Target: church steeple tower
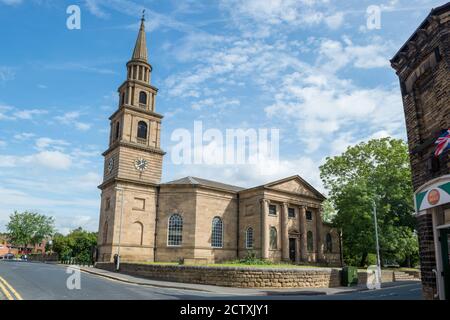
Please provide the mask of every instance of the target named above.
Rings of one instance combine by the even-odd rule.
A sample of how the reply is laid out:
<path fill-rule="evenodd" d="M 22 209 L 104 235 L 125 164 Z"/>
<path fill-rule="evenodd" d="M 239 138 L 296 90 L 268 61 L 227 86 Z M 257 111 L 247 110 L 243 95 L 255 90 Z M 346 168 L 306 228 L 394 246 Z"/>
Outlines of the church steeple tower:
<path fill-rule="evenodd" d="M 150 84 L 152 67 L 148 61 L 148 55 L 145 30 L 145 19 L 142 17 L 139 31 L 131 59 L 127 64 L 127 78 L 118 89 L 119 97 L 118 109 L 110 117 L 110 129 L 109 148 L 103 153 L 104 159 L 104 175 L 103 182 L 99 187 L 102 191 L 102 196 L 98 244 L 101 261 L 110 261 L 118 248 L 118 242 L 122 241 L 120 253 L 122 257 L 131 256 L 136 259 L 140 257 L 147 259 L 152 258 L 154 242 L 154 225 L 156 210 L 155 203 L 157 188 L 161 178 L 163 157 L 165 152 L 161 150 L 160 143 L 161 121 L 163 116 L 155 112 L 155 100 L 158 89 Z M 123 223 L 135 231 L 128 234 L 123 234 L 121 240 L 119 223 L 122 207 L 123 209 Z"/>
<path fill-rule="evenodd" d="M 147 63 L 148 61 L 148 52 L 146 44 L 145 22 L 145 18 L 144 15 L 142 16 L 140 28 L 133 53 L 132 58 L 132 60 L 139 60 Z"/>

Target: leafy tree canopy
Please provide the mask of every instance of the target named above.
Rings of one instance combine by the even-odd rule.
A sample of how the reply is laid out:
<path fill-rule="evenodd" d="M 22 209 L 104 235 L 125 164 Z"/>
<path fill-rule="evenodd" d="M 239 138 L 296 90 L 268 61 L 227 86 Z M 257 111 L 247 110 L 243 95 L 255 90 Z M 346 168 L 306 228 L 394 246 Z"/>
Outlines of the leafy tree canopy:
<path fill-rule="evenodd" d="M 22 213 L 16 211 L 10 216 L 10 220 L 7 226 L 8 239 L 12 244 L 21 246 L 34 245 L 41 242 L 44 239 L 53 235 L 54 231 L 54 221 L 53 217 L 50 217 L 33 212 L 26 211 Z"/>
<path fill-rule="evenodd" d="M 79 228 L 72 230 L 69 234 L 65 236 L 61 234 L 57 234 L 53 237 L 53 241 L 52 250 L 58 253 L 59 259 L 64 260 L 74 258 L 80 261 L 84 261 L 86 262 L 91 261 L 94 249 L 97 243 L 97 233 L 93 232 L 89 232 L 79 227 Z"/>
<path fill-rule="evenodd" d="M 343 230 L 344 257 L 348 263 L 356 263 L 362 266 L 366 264 L 368 255 L 375 252 L 375 243 L 373 209 L 373 202 L 376 206 L 380 238 L 380 248 L 382 259 L 393 259 L 400 262 L 408 261 L 409 265 L 417 260 L 418 253 L 417 238 L 414 231 L 415 221 L 413 215 L 413 193 L 407 145 L 401 140 L 388 138 L 372 140 L 350 147 L 342 155 L 331 158 L 327 158 L 325 164 L 320 167 L 322 181 L 329 192 L 329 200 L 337 213 L 332 217 L 333 224 Z"/>

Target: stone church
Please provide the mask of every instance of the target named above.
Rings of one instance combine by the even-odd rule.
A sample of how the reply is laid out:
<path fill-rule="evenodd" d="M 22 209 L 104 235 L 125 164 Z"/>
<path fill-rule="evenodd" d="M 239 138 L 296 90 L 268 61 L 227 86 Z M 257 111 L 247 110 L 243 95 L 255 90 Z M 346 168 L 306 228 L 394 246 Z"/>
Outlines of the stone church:
<path fill-rule="evenodd" d="M 127 64 L 127 78 L 119 88 L 119 107 L 109 118 L 110 122 L 109 148 L 104 152 L 104 179 L 101 185 L 101 203 L 98 238 L 98 261 L 112 261 L 115 254 L 120 255 L 122 261 L 145 261 L 168 262 L 181 261 L 193 263 L 226 261 L 244 257 L 251 253 L 260 258 L 276 261 L 291 261 L 297 263 L 311 263 L 340 264 L 340 244 L 338 232 L 321 220 L 321 204 L 326 198 L 300 176 L 294 176 L 247 189 L 236 186 L 194 177 L 187 177 L 161 184 L 162 164 L 165 153 L 161 148 L 160 139 L 162 115 L 156 112 L 155 101 L 158 89 L 151 84 L 152 67 L 149 63 L 143 18 L 131 60 Z"/>

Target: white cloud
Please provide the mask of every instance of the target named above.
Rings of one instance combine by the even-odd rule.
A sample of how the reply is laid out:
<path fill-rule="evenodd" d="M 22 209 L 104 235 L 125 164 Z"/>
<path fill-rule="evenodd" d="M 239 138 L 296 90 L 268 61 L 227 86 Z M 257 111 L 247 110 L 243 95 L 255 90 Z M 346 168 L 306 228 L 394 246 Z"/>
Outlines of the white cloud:
<path fill-rule="evenodd" d="M 101 9 L 97 0 L 84 0 L 85 4 L 88 9 L 89 12 L 95 16 L 101 18 L 105 18 L 109 17 L 109 15 Z"/>
<path fill-rule="evenodd" d="M 329 145 L 334 152 L 338 147 L 334 143 L 341 144 L 344 137 L 340 137 L 341 141 L 336 142 L 336 133 L 345 132 L 368 137 L 374 133 L 383 130 L 391 135 L 403 133 L 403 114 L 401 98 L 396 88 L 359 88 L 346 81 L 330 77 L 326 81 L 313 83 L 304 81 L 305 77 L 300 73 L 295 73 L 286 78 L 274 103 L 266 108 L 266 112 L 269 117 L 277 117 L 296 124 L 298 131 L 298 136 L 307 146 L 306 152 L 314 152 L 324 144 Z M 353 141 L 357 139 L 345 136 L 345 141 Z"/>
<path fill-rule="evenodd" d="M 389 67 L 389 55 L 392 45 L 383 42 L 379 39 L 374 39 L 367 45 L 356 45 L 347 37 L 343 37 L 343 41 L 339 41 L 330 39 L 322 39 L 318 49 L 319 57 L 318 62 L 322 70 L 325 70 L 334 72 L 350 64 L 357 68 L 368 69 L 382 67 Z"/>
<path fill-rule="evenodd" d="M 35 116 L 47 114 L 48 112 L 47 110 L 39 109 L 29 109 L 19 110 L 16 108 L 12 106 L 6 105 L 0 105 L 0 120 L 15 120 L 19 119 L 24 120 L 32 120 Z"/>
<path fill-rule="evenodd" d="M 13 135 L 14 139 L 24 141 L 24 140 L 28 140 L 34 137 L 35 135 L 36 134 L 25 132 L 17 134 Z"/>
<path fill-rule="evenodd" d="M 58 139 L 54 139 L 46 137 L 41 137 L 36 140 L 36 144 L 35 145 L 38 150 L 41 150 L 50 148 L 62 151 L 64 147 L 70 145 L 69 143 L 63 140 Z"/>
<path fill-rule="evenodd" d="M 61 123 L 67 125 L 74 125 L 76 129 L 80 130 L 81 131 L 86 131 L 90 129 L 91 128 L 91 124 L 83 122 L 77 121 L 77 119 L 79 119 L 81 115 L 81 113 L 77 111 L 72 111 L 70 112 L 65 113 L 61 116 L 56 116 L 55 119 L 56 120 Z"/>
<path fill-rule="evenodd" d="M 236 165 L 209 165 L 205 164 L 199 165 L 186 165 L 182 167 L 175 167 L 174 178 L 180 178 L 184 176 L 197 176 L 203 178 L 248 188 L 258 186 L 279 179 L 294 175 L 299 175 L 320 191 L 323 192 L 322 183 L 320 179 L 318 167 L 320 163 L 311 158 L 305 157 L 300 157 L 296 159 L 285 159 L 278 161 L 268 159 L 260 161 L 256 164 Z"/>
<path fill-rule="evenodd" d="M 80 122 L 75 122 L 75 126 L 78 130 L 82 131 L 86 131 L 90 129 L 91 128 L 91 124 Z"/>
<path fill-rule="evenodd" d="M 264 1 L 256 0 L 221 0 L 221 7 L 229 13 L 235 25 L 242 30 L 245 37 L 259 38 L 266 37 L 277 33 L 281 28 L 307 28 L 316 26 L 323 23 L 331 29 L 338 29 L 344 22 L 344 13 L 337 11 L 335 7 L 331 6 L 329 0 L 268 0 Z"/>
<path fill-rule="evenodd" d="M 33 119 L 34 116 L 39 115 L 47 114 L 49 112 L 46 110 L 36 109 L 32 109 L 30 110 L 21 110 L 14 113 L 14 117 L 20 119 L 29 120 Z"/>
<path fill-rule="evenodd" d="M 22 0 L 0 0 L 0 4 L 1 3 L 8 5 L 18 5 L 22 3 L 24 1 Z"/>
<path fill-rule="evenodd" d="M 59 151 L 42 151 L 30 157 L 27 162 L 31 164 L 34 162 L 36 162 L 42 166 L 54 169 L 63 170 L 69 169 L 72 163 L 72 160 L 70 156 Z"/>
<path fill-rule="evenodd" d="M 344 21 L 344 15 L 342 12 L 338 12 L 334 14 L 326 17 L 325 20 L 325 22 L 330 29 L 337 29 L 341 27 Z"/>
<path fill-rule="evenodd" d="M 59 151 L 40 151 L 38 153 L 26 156 L 0 155 L 0 167 L 21 167 L 25 166 L 42 167 L 59 170 L 66 170 L 70 168 L 72 164 L 71 156 Z"/>

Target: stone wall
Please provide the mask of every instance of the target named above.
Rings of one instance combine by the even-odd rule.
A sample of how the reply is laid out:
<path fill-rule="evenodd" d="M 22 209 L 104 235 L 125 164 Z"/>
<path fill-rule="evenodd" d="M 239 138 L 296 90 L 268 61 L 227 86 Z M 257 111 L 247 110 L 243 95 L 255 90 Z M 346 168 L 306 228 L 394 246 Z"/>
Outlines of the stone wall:
<path fill-rule="evenodd" d="M 229 267 L 182 266 L 180 265 L 154 265 L 121 263 L 121 273 L 159 280 L 167 281 L 214 285 L 230 287 L 251 288 L 304 288 L 313 287 L 317 288 L 336 287 L 340 286 L 341 280 L 340 269 L 325 268 L 317 269 L 269 268 Z M 97 263 L 95 267 L 113 272 L 115 266 L 111 263 Z"/>
<path fill-rule="evenodd" d="M 384 283 L 389 282 L 393 282 L 395 281 L 394 276 L 394 272 L 389 270 L 382 270 L 381 273 L 381 282 Z M 367 283 L 368 275 L 367 271 L 358 271 L 358 284 L 363 284 Z"/>

